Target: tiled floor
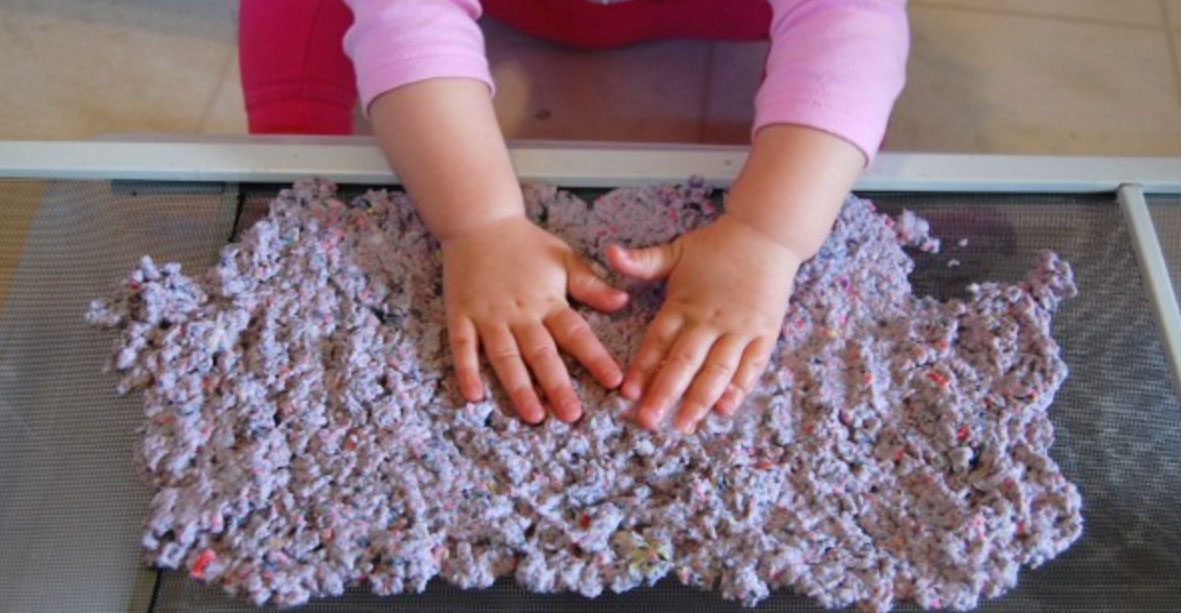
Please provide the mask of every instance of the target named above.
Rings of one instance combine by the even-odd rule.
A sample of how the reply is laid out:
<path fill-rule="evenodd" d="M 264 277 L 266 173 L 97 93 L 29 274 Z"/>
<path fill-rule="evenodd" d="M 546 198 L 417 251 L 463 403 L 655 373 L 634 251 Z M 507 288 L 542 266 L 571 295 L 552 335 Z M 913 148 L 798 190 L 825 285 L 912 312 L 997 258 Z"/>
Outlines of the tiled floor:
<path fill-rule="evenodd" d="M 911 0 L 912 47 L 908 87 L 898 102 L 884 148 L 904 150 L 1181 156 L 1181 0 Z M 0 0 L 0 139 L 80 139 L 117 132 L 240 133 L 246 131 L 236 54 L 236 0 Z M 486 22 L 488 50 L 499 89 L 496 111 L 509 137 L 724 143 L 746 143 L 754 95 L 766 50 L 765 43 L 662 42 L 597 53 L 575 51 L 532 40 L 494 22 Z M 24 213 L 0 210 L 0 269 L 18 257 Z M 0 305 L 6 279 L 0 274 Z"/>
<path fill-rule="evenodd" d="M 85 139 L 101 133 L 139 131 L 191 132 L 200 130 L 218 92 L 222 75 L 235 57 L 236 26 L 232 10 L 225 0 L 190 2 L 183 0 L 4 0 L 0 2 L 0 106 L 0 138 Z"/>
<path fill-rule="evenodd" d="M 988 3 L 992 5 L 1041 6 L 1056 17 L 1032 17 L 991 8 L 985 11 L 960 7 L 986 3 L 966 0 L 915 3 L 912 8 L 913 42 L 909 84 L 897 107 L 887 141 L 888 149 L 914 150 L 1151 155 L 1181 155 L 1181 83 L 1170 50 L 1171 35 L 1164 27 L 1163 3 L 1152 0 L 1029 2 Z M 1108 22 L 1097 20 L 1109 14 Z"/>
<path fill-rule="evenodd" d="M 911 0 L 912 46 L 909 84 L 897 106 L 885 148 L 898 150 L 1181 155 L 1181 0 Z M 153 131 L 234 133 L 246 130 L 236 63 L 235 0 L 2 0 L 0 7 L 0 138 L 88 138 L 100 133 Z M 495 106 L 507 134 L 514 137 L 651 141 L 743 143 L 747 138 L 753 98 L 766 48 L 764 43 L 663 42 L 598 53 L 579 52 L 532 40 L 494 22 L 485 23 L 490 55 L 500 90 Z"/>

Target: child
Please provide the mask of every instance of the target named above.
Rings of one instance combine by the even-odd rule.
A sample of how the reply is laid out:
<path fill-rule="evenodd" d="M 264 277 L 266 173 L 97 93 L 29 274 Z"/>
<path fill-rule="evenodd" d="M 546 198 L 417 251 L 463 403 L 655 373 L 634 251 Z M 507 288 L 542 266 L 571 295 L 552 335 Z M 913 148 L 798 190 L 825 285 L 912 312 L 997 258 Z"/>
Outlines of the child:
<path fill-rule="evenodd" d="M 731 416 L 765 369 L 782 324 L 797 268 L 820 248 L 856 176 L 877 151 L 891 108 L 903 84 L 908 37 L 904 0 L 487 0 L 383 0 L 346 0 L 353 15 L 337 0 L 242 2 L 242 70 L 251 130 L 347 133 L 353 101 L 352 74 L 339 43 L 341 35 L 355 71 L 359 93 L 382 148 L 442 248 L 450 346 L 462 395 L 472 402 L 484 396 L 478 372 L 478 350 L 482 348 L 521 419 L 533 424 L 547 414 L 531 383 L 536 380 L 556 417 L 572 423 L 582 410 L 558 351 L 570 353 L 602 384 L 636 402 L 633 415 L 642 426 L 656 429 L 672 406 L 681 401 L 673 426 L 687 433 L 711 410 Z M 725 212 L 715 222 L 667 244 L 632 250 L 612 245 L 607 254 L 611 266 L 622 274 L 643 279 L 667 279 L 667 294 L 624 375 L 566 298 L 609 312 L 623 307 L 628 295 L 605 284 L 563 241 L 526 220 L 520 189 L 491 105 L 492 84 L 477 20 L 482 9 L 525 31 L 586 47 L 608 46 L 667 36 L 742 38 L 770 35 L 771 45 L 758 94 L 750 156 L 731 188 Z"/>

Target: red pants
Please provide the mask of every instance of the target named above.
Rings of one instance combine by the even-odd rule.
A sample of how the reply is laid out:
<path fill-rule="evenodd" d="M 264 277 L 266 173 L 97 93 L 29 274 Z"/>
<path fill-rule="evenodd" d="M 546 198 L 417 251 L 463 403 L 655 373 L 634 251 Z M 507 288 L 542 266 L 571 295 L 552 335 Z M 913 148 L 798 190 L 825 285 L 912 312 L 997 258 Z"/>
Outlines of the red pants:
<path fill-rule="evenodd" d="M 250 133 L 323 134 L 351 134 L 352 110 L 357 98 L 352 64 L 342 49 L 342 40 L 353 16 L 342 0 L 241 0 L 238 53 Z M 484 13 L 530 35 L 583 48 L 603 48 L 662 38 L 697 38 L 746 40 L 766 38 L 771 15 L 767 0 L 638 0 L 606 5 L 579 0 L 483 0 Z"/>

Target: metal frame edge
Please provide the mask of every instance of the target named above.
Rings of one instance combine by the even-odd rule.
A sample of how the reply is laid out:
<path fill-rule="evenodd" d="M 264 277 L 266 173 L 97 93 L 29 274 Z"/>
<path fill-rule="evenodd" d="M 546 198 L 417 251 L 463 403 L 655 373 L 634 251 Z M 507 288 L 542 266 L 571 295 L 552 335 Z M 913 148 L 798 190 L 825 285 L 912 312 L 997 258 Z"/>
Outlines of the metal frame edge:
<path fill-rule="evenodd" d="M 1129 183 L 1120 186 L 1117 192 L 1117 200 L 1123 214 L 1144 279 L 1147 296 L 1154 314 L 1169 362 L 1175 389 L 1181 397 L 1181 313 L 1162 250 L 1141 185 Z"/>
<path fill-rule="evenodd" d="M 397 180 L 371 137 L 226 137 L 210 138 L 164 135 L 127 137 L 106 141 L 0 141 L 0 178 L 91 179 L 256 182 L 290 182 L 303 176 L 323 176 L 339 183 L 368 184 L 397 184 Z M 1181 158 L 996 155 L 883 152 L 858 180 L 855 189 L 864 191 L 1087 192 L 1115 192 L 1124 183 L 1138 184 L 1145 193 L 1181 193 Z M 646 183 L 679 181 L 698 174 L 717 187 L 724 187 L 734 179 L 746 159 L 747 147 L 696 145 L 657 145 L 547 141 L 517 141 L 509 145 L 514 164 L 522 180 L 543 181 L 570 187 L 616 187 Z"/>

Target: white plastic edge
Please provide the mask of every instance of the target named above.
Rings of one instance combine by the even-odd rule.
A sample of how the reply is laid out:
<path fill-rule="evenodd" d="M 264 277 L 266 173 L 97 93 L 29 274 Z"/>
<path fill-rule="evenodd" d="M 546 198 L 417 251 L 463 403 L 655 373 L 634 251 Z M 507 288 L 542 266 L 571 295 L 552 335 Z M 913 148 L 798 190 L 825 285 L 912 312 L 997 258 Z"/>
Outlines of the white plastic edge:
<path fill-rule="evenodd" d="M 1132 238 L 1132 245 L 1138 259 L 1145 282 L 1145 286 L 1169 360 L 1176 392 L 1181 396 L 1181 314 L 1164 255 L 1159 244 L 1148 206 L 1145 200 L 1143 191 L 1139 185 L 1127 184 L 1118 188 L 1117 199 Z"/>
<path fill-rule="evenodd" d="M 288 182 L 304 176 L 322 176 L 339 183 L 386 184 L 398 183 L 372 139 L 359 137 L 242 137 L 136 136 L 117 141 L 80 142 L 60 141 L 0 141 L 0 178 L 108 179 L 259 182 Z M 1138 184 L 1145 193 L 1181 193 L 1181 158 L 1138 158 L 899 153 L 882 153 L 855 186 L 862 191 L 939 191 L 1075 193 L 1080 192 L 1114 192 L 1124 183 Z M 728 186 L 743 165 L 747 151 L 746 147 L 521 141 L 510 145 L 514 164 L 521 179 L 549 182 L 568 187 L 615 187 L 645 183 L 679 181 L 696 174 L 717 186 Z"/>

